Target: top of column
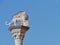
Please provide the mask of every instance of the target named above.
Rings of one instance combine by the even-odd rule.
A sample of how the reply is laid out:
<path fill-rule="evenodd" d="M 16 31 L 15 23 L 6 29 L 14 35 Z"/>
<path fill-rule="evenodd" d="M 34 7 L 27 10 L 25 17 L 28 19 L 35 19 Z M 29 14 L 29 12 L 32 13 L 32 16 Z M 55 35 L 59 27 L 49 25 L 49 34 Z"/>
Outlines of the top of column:
<path fill-rule="evenodd" d="M 10 26 L 9 29 L 11 31 L 14 29 L 19 29 L 27 31 L 29 28 L 28 26 L 24 26 L 20 25 L 22 26 Z"/>

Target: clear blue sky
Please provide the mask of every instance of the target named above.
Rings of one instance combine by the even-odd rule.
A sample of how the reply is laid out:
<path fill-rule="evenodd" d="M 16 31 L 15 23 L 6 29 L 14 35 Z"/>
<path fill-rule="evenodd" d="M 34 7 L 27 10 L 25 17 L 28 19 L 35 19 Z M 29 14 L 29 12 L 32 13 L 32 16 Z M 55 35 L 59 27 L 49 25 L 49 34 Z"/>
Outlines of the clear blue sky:
<path fill-rule="evenodd" d="M 0 0 L 0 45 L 14 45 L 14 41 L 11 33 L 8 29 L 8 26 L 5 25 L 5 21 L 6 21 L 10 22 L 12 18 L 12 15 L 21 10 L 25 10 L 29 16 L 29 20 L 30 24 L 29 25 L 30 29 L 29 30 L 26 34 L 23 44 L 24 45 L 60 45 L 60 0 Z"/>

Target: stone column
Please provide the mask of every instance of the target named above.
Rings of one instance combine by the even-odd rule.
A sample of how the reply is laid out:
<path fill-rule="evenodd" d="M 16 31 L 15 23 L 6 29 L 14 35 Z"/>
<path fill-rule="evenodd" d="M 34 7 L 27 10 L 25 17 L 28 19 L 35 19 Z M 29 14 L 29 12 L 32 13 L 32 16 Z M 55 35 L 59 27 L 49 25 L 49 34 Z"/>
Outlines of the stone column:
<path fill-rule="evenodd" d="M 23 41 L 26 31 L 30 28 L 26 26 L 10 26 L 9 29 L 11 32 L 15 42 L 15 45 L 22 45 L 23 43 Z"/>

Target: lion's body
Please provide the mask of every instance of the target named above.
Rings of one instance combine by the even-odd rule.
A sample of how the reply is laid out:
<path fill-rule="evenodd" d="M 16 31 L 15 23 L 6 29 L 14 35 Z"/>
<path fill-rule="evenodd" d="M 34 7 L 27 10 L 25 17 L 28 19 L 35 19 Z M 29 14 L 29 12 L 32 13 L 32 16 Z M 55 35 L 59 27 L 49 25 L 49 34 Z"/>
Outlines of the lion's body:
<path fill-rule="evenodd" d="M 28 26 L 28 16 L 24 13 L 26 12 L 21 12 L 16 15 L 14 15 L 12 21 L 10 23 L 11 26 L 12 24 L 16 26 L 16 22 L 20 22 L 22 24 L 20 25 L 27 26 Z"/>

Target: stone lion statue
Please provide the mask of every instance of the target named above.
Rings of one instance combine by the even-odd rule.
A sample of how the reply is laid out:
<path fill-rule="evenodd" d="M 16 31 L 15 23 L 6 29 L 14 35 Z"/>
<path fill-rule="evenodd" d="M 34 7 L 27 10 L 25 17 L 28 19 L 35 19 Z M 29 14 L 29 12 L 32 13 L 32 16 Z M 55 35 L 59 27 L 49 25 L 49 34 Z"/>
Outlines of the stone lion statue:
<path fill-rule="evenodd" d="M 21 11 L 19 12 L 14 15 L 13 14 L 13 18 L 11 22 L 9 23 L 7 23 L 7 25 L 12 26 L 16 26 L 16 23 L 19 22 L 22 24 L 20 25 L 27 26 L 28 26 L 28 16 L 25 11 Z"/>

